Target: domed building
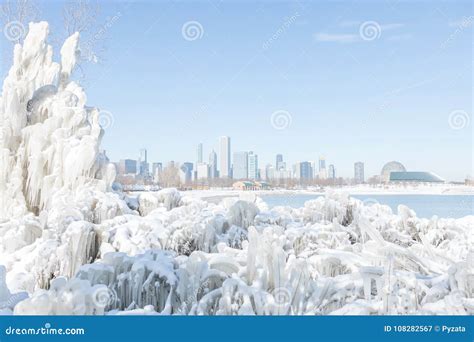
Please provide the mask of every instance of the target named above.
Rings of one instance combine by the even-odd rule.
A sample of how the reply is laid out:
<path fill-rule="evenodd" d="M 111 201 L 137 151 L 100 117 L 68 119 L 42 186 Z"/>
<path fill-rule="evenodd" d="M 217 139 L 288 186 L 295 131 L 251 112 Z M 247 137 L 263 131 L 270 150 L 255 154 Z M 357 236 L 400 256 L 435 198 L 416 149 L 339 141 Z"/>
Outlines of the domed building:
<path fill-rule="evenodd" d="M 419 171 L 414 171 L 402 172 L 394 171 L 390 173 L 390 182 L 415 183 L 443 183 L 446 181 L 439 176 L 431 172 Z"/>
<path fill-rule="evenodd" d="M 396 183 L 441 183 L 446 181 L 440 177 L 432 172 L 418 171 L 407 171 L 403 164 L 397 161 L 392 161 L 385 164 L 382 169 L 381 174 L 381 178 L 382 182 L 389 183 L 387 182 Z"/>
<path fill-rule="evenodd" d="M 386 163 L 383 167 L 381 173 L 381 178 L 383 182 L 389 182 L 390 180 L 390 176 L 391 172 L 406 172 L 406 167 L 405 169 L 404 165 L 397 161 L 393 161 Z"/>

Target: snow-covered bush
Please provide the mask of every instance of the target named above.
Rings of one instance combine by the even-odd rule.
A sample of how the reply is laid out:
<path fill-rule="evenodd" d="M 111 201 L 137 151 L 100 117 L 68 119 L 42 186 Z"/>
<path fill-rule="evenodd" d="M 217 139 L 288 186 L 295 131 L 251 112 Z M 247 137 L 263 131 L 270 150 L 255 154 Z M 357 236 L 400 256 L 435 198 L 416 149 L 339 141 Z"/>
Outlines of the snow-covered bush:
<path fill-rule="evenodd" d="M 14 313 L 21 315 L 85 315 L 104 314 L 104 310 L 109 299 L 108 289 L 102 285 L 94 286 L 90 286 L 89 282 L 78 279 L 72 279 L 68 281 L 66 278 L 60 277 L 52 280 L 50 290 L 40 290 L 34 293 L 31 298 L 22 301 L 15 306 Z"/>
<path fill-rule="evenodd" d="M 177 207 L 181 204 L 181 198 L 180 194 L 177 190 L 173 188 L 164 189 L 157 192 L 141 193 L 138 197 L 138 209 L 141 216 L 145 216 L 154 210 L 158 208 L 165 208 L 166 210 L 170 210 Z"/>

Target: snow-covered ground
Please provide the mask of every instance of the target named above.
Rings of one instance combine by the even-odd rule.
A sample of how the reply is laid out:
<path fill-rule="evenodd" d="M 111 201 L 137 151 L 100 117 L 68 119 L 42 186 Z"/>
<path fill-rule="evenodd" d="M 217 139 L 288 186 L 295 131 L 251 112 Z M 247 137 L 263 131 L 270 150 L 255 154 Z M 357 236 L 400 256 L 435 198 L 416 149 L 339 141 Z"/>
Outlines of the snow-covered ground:
<path fill-rule="evenodd" d="M 98 123 L 98 110 L 86 106 L 85 92 L 70 77 L 78 51 L 78 36 L 74 35 L 66 41 L 61 51 L 61 63 L 52 62 L 52 48 L 46 44 L 48 24 L 32 24 L 24 45 L 15 47 L 14 65 L 4 83 L 0 105 L 1 123 L 0 212 L 0 314 L 97 314 L 271 315 L 388 314 L 474 314 L 474 262 L 473 239 L 474 216 L 457 219 L 420 219 L 406 206 L 400 206 L 395 214 L 389 207 L 377 203 L 367 206 L 343 192 L 328 191 L 324 197 L 309 201 L 301 208 L 276 207 L 271 209 L 253 193 L 244 193 L 212 203 L 201 199 L 197 192 L 180 193 L 172 188 L 128 197 L 114 181 L 114 167 L 105 164 L 98 151 L 103 132 Z"/>

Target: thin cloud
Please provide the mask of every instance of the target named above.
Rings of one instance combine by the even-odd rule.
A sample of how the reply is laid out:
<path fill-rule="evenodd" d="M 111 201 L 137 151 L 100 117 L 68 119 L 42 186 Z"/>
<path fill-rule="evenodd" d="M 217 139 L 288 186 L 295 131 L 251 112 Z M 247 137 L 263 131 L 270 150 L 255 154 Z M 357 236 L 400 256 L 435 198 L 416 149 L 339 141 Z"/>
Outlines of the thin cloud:
<path fill-rule="evenodd" d="M 355 42 L 359 40 L 361 40 L 360 39 L 359 35 L 351 34 L 338 34 L 322 33 L 318 33 L 314 35 L 314 39 L 317 41 L 322 42 L 329 42 L 348 43 Z"/>
<path fill-rule="evenodd" d="M 315 41 L 320 42 L 350 43 L 358 42 L 362 41 L 359 33 L 357 28 L 357 34 L 351 33 L 355 30 L 351 30 L 352 32 L 345 33 L 339 33 L 321 32 L 314 34 Z M 401 23 L 377 24 L 379 25 L 381 33 L 388 31 L 397 29 L 401 28 L 405 26 L 405 24 Z M 352 20 L 350 21 L 343 21 L 338 24 L 341 27 L 347 28 L 351 27 L 352 28 L 359 27 L 365 22 Z M 400 40 L 412 38 L 410 34 L 400 34 L 398 35 L 387 36 L 387 39 L 392 40 Z"/>
<path fill-rule="evenodd" d="M 352 20 L 346 20 L 348 21 L 343 21 L 339 23 L 339 27 L 347 28 L 348 27 L 359 27 L 362 23 L 363 25 L 364 21 Z M 403 23 L 390 23 L 388 24 L 379 24 L 381 29 L 384 30 L 389 30 L 398 29 L 403 27 L 406 25 Z"/>

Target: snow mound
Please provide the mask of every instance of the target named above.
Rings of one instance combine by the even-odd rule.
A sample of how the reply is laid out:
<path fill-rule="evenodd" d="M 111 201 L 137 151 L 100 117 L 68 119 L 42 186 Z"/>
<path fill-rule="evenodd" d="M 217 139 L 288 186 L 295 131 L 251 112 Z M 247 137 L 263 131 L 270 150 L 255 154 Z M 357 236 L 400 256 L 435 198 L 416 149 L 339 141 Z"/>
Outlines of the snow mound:
<path fill-rule="evenodd" d="M 89 282 L 76 279 L 67 280 L 66 278 L 58 277 L 51 282 L 51 287 L 48 291 L 42 290 L 35 292 L 33 296 L 21 302 L 15 306 L 14 313 L 20 315 L 85 315 L 104 314 L 104 309 L 106 305 L 104 298 L 108 300 L 108 292 L 106 287 L 102 285 L 91 287 Z"/>
<path fill-rule="evenodd" d="M 161 190 L 155 193 L 141 193 L 138 197 L 138 208 L 140 215 L 145 216 L 154 210 L 158 208 L 165 208 L 166 210 L 170 210 L 174 208 L 179 206 L 181 202 L 181 195 L 175 188 L 170 188 Z"/>
<path fill-rule="evenodd" d="M 21 292 L 13 294 L 10 292 L 6 284 L 6 272 L 5 267 L 0 265 L 0 315 L 4 315 L 11 314 L 14 307 L 20 302 L 28 298 L 28 294 L 25 292 Z"/>

